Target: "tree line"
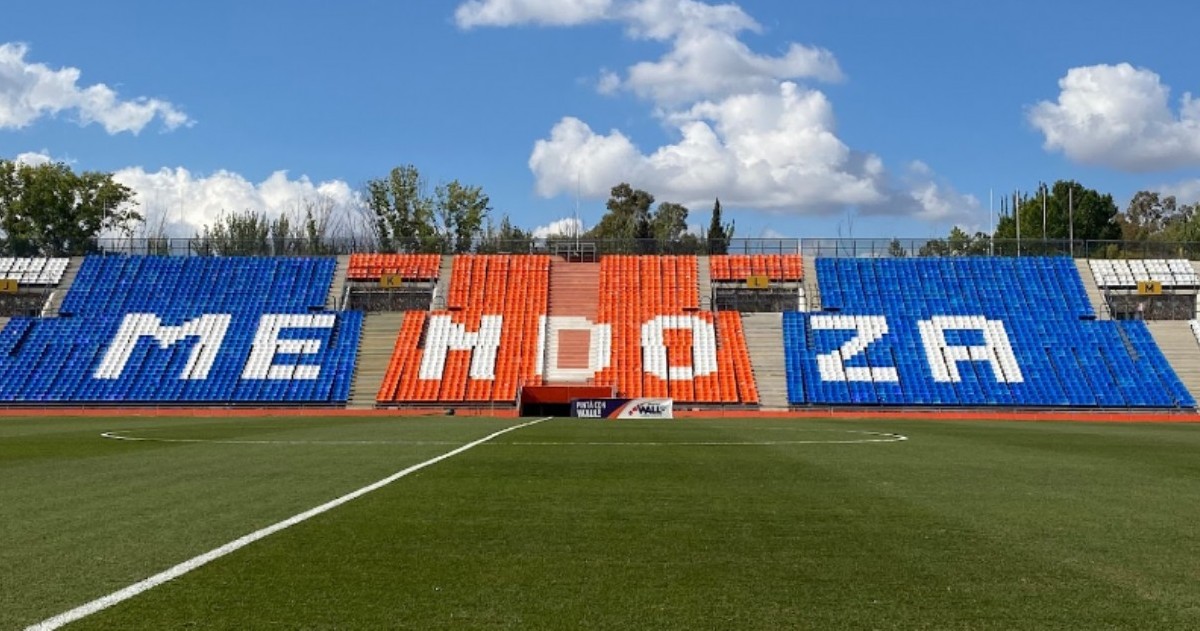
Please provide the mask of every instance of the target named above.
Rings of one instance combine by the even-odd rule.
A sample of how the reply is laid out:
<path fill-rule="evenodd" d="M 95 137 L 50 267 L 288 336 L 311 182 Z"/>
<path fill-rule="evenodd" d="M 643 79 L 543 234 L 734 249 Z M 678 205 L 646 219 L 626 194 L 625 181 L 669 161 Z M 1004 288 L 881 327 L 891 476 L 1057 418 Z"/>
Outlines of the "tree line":
<path fill-rule="evenodd" d="M 347 213 L 328 198 L 298 200 L 290 210 L 273 215 L 249 210 L 225 212 L 191 238 L 195 251 L 212 254 L 327 254 L 344 251 L 348 241 L 353 249 L 392 252 L 466 253 L 527 252 L 540 248 L 588 246 L 598 252 L 661 253 L 727 253 L 735 231 L 734 222 L 725 222 L 719 198 L 713 202 L 707 227 L 688 222 L 692 212 L 680 203 L 656 200 L 654 194 L 622 182 L 612 187 L 602 216 L 593 227 L 535 238 L 534 231 L 518 226 L 508 214 L 496 214 L 483 187 L 454 180 L 431 185 L 415 165 L 407 164 L 364 183 L 360 205 Z M 956 225 L 945 238 L 926 241 L 911 249 L 895 238 L 886 252 L 891 256 L 924 255 L 1014 254 L 1019 235 L 1023 253 L 1042 253 L 1066 240 L 1105 242 L 1103 256 L 1120 256 L 1125 249 L 1144 247 L 1178 248 L 1191 243 L 1200 255 L 1200 202 L 1187 204 L 1152 191 L 1139 191 L 1121 212 L 1112 198 L 1074 181 L 1063 180 L 1003 199 L 995 231 L 970 234 Z M 165 225 L 147 226 L 133 190 L 114 181 L 111 173 L 88 171 L 76 173 L 67 163 L 26 164 L 0 158 L 0 251 L 15 256 L 65 256 L 95 252 L 101 235 L 140 236 L 149 243 L 166 242 Z"/>

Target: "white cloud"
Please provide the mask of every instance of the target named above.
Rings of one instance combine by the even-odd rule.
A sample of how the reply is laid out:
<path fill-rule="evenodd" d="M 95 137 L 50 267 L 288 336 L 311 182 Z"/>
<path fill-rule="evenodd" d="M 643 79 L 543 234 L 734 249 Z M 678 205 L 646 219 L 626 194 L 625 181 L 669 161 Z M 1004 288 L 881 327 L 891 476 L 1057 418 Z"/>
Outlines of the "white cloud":
<path fill-rule="evenodd" d="M 1044 148 L 1049 151 L 1061 151 L 1076 162 L 1135 172 L 1178 168 L 1200 164 L 1200 101 L 1187 92 L 1181 97 L 1178 114 L 1171 109 L 1170 90 L 1153 71 L 1123 63 L 1118 65 L 1098 65 L 1073 68 L 1059 81 L 1060 93 L 1056 102 L 1041 101 L 1028 111 L 1029 120 L 1044 136 Z"/>
<path fill-rule="evenodd" d="M 843 76 L 834 55 L 827 50 L 791 43 L 779 57 L 757 54 L 739 37 L 743 32 L 760 33 L 764 28 L 736 4 L 709 4 L 696 0 L 616 0 L 604 11 L 592 10 L 590 20 L 621 23 L 628 37 L 664 42 L 669 49 L 657 60 L 635 63 L 622 73 L 602 68 L 595 88 L 602 94 L 630 93 L 648 101 L 674 141 L 645 151 L 621 130 L 597 131 L 575 116 L 563 116 L 546 137 L 535 142 L 529 161 L 537 193 L 546 197 L 570 193 L 603 199 L 616 182 L 626 182 L 654 193 L 658 198 L 700 207 L 719 197 L 727 206 L 796 214 L 830 214 L 851 206 L 869 214 L 909 215 L 928 220 L 946 220 L 978 209 L 975 199 L 958 194 L 929 170 L 912 169 L 898 178 L 889 176 L 879 156 L 849 147 L 838 137 L 832 104 L 823 92 L 801 84 L 801 79 L 838 80 Z M 525 3 L 520 21 L 511 10 L 491 24 L 556 23 L 557 3 Z M 463 4 L 477 13 L 490 6 L 497 15 L 511 2 L 484 0 Z"/>
<path fill-rule="evenodd" d="M 625 181 L 652 192 L 661 200 L 673 200 L 698 208 L 718 197 L 727 205 L 801 214 L 829 213 L 847 206 L 856 206 L 871 214 L 912 214 L 924 219 L 943 219 L 977 209 L 977 201 L 956 193 L 919 162 L 893 187 L 878 156 L 854 152 L 835 135 L 832 108 L 822 93 L 784 82 L 776 94 L 757 93 L 730 97 L 720 102 L 703 102 L 667 118 L 681 137 L 677 142 L 644 154 L 618 129 L 600 135 L 579 119 L 566 117 L 553 127 L 549 138 L 537 141 L 529 162 L 540 195 L 547 197 L 576 192 L 591 198 L 603 198 L 615 182 Z"/>
<path fill-rule="evenodd" d="M 273 218 L 285 213 L 295 212 L 304 203 L 323 199 L 333 203 L 339 215 L 335 221 L 348 221 L 359 203 L 358 196 L 345 181 L 337 180 L 315 183 L 303 175 L 296 179 L 289 179 L 286 171 L 277 171 L 257 184 L 236 173 L 222 170 L 207 176 L 196 175 L 184 168 L 166 168 L 150 172 L 136 166 L 115 171 L 114 180 L 133 189 L 148 226 L 164 225 L 168 236 L 189 237 L 201 232 L 206 225 L 213 225 L 223 213 L 251 211 Z"/>
<path fill-rule="evenodd" d="M 48 152 L 44 150 L 39 152 L 26 152 L 18 154 L 13 161 L 18 164 L 22 164 L 32 166 L 37 166 L 60 161 L 50 156 Z"/>
<path fill-rule="evenodd" d="M 776 57 L 755 54 L 737 35 L 743 31 L 759 32 L 763 28 L 736 4 L 711 5 L 694 0 L 578 0 L 572 1 L 540 0 L 471 0 L 458 7 L 455 15 L 460 28 L 532 24 L 566 26 L 598 21 L 610 21 L 622 24 L 630 37 L 669 42 L 670 48 L 659 60 L 636 63 L 628 69 L 625 78 L 613 71 L 603 69 L 596 84 L 598 92 L 605 94 L 626 90 L 660 105 L 676 106 L 697 99 L 713 99 L 753 90 L 772 89 L 778 81 L 803 79 L 838 80 L 843 74 L 830 51 L 792 43 L 783 55 Z"/>
<path fill-rule="evenodd" d="M 1179 204 L 1191 204 L 1200 203 L 1200 179 L 1191 179 L 1171 184 L 1163 185 L 1158 188 L 1162 196 L 1174 196 Z"/>
<path fill-rule="evenodd" d="M 510 26 L 529 23 L 535 24 L 563 26 L 581 24 L 604 17 L 611 6 L 611 0 L 467 0 L 455 10 L 455 19 L 458 26 L 465 29 L 483 26 Z"/>
<path fill-rule="evenodd" d="M 578 219 L 573 217 L 569 217 L 550 222 L 549 224 L 534 228 L 531 235 L 536 238 L 545 238 L 551 236 L 575 236 L 581 234 L 584 230 L 582 222 Z"/>
<path fill-rule="evenodd" d="M 159 118 L 165 129 L 170 130 L 192 124 L 193 120 L 169 102 L 145 97 L 122 101 L 113 89 L 104 84 L 85 86 L 77 85 L 82 71 L 72 67 L 53 69 L 43 64 L 30 62 L 25 59 L 29 47 L 18 43 L 0 43 L 0 129 L 17 129 L 26 127 L 43 116 L 54 116 L 65 111 L 74 112 L 80 125 L 99 123 L 110 135 L 124 132 L 139 133 L 155 118 Z"/>

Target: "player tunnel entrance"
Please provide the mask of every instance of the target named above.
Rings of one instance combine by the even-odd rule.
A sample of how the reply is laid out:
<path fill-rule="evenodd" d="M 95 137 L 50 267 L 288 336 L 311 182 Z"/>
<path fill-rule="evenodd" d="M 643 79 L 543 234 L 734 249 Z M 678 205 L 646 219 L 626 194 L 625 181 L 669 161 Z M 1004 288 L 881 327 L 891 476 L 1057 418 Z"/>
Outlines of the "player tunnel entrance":
<path fill-rule="evenodd" d="M 611 398 L 616 396 L 616 386 L 603 386 L 583 384 L 561 384 L 555 385 L 525 386 L 521 388 L 519 410 L 520 416 L 540 417 L 549 416 L 564 417 L 570 415 L 571 401 L 577 399 Z"/>

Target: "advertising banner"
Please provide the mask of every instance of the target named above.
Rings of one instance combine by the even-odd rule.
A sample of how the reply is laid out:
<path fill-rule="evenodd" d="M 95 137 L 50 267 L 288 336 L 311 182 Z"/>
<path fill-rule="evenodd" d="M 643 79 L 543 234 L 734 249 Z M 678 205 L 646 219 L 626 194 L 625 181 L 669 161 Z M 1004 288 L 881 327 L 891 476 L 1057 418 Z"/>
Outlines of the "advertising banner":
<path fill-rule="evenodd" d="M 641 398 L 633 399 L 611 398 L 601 399 L 576 399 L 571 402 L 571 416 L 580 418 L 603 419 L 669 419 L 673 417 L 672 413 L 673 409 L 672 400 L 664 398 Z"/>

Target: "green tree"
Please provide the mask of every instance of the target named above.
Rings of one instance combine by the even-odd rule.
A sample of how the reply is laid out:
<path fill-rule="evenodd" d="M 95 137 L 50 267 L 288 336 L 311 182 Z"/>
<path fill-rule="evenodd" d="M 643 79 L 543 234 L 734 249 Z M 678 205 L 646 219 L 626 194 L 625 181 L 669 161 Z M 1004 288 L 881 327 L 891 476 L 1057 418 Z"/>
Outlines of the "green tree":
<path fill-rule="evenodd" d="M 314 200 L 304 200 L 303 205 L 303 214 L 301 218 L 301 227 L 295 232 L 298 239 L 295 250 L 298 254 L 321 255 L 332 254 L 337 252 L 335 244 L 331 242 L 334 236 L 330 233 L 334 230 L 333 222 L 335 202 L 327 196 L 321 196 Z"/>
<path fill-rule="evenodd" d="M 710 223 L 706 236 L 709 253 L 715 255 L 728 254 L 730 243 L 734 233 L 734 223 L 722 224 L 722 208 L 718 197 L 714 202 Z"/>
<path fill-rule="evenodd" d="M 639 189 L 633 189 L 628 183 L 621 183 L 611 189 L 609 199 L 606 204 L 607 212 L 586 235 L 604 240 L 627 241 L 634 239 L 638 231 L 638 220 L 649 222 L 650 210 L 655 200 L 654 196 L 647 192 Z M 641 229 L 652 235 L 654 230 L 648 224 Z"/>
<path fill-rule="evenodd" d="M 984 233 L 978 231 L 972 236 L 958 226 L 954 226 L 945 240 L 937 239 L 929 241 L 920 248 L 918 252 L 920 256 L 974 256 L 985 255 L 989 253 L 990 237 Z"/>
<path fill-rule="evenodd" d="M 111 174 L 96 172 L 75 173 L 66 163 L 50 163 L 34 166 L 0 159 L 0 226 L 7 251 L 18 256 L 42 255 L 57 256 L 85 254 L 93 249 L 95 238 L 105 231 L 117 231 L 129 237 L 143 218 L 137 211 L 132 190 L 114 181 Z"/>
<path fill-rule="evenodd" d="M 934 239 L 927 242 L 920 247 L 918 251 L 918 255 L 923 257 L 946 256 L 950 255 L 950 249 L 946 241 L 941 239 Z"/>
<path fill-rule="evenodd" d="M 653 216 L 652 223 L 653 238 L 665 242 L 679 241 L 687 232 L 687 220 L 690 212 L 685 206 L 672 202 L 662 202 L 658 206 Z"/>
<path fill-rule="evenodd" d="M 474 242 L 482 233 L 483 224 L 490 210 L 490 199 L 479 186 L 466 186 L 455 180 L 447 184 L 439 185 L 435 191 L 434 207 L 448 239 L 450 248 L 456 253 L 465 253 L 470 251 Z"/>
<path fill-rule="evenodd" d="M 515 226 L 507 215 L 503 215 L 498 226 L 494 226 L 489 217 L 483 238 L 478 245 L 477 252 L 485 254 L 508 253 L 527 253 L 532 251 L 533 241 L 532 231 L 527 231 Z"/>
<path fill-rule="evenodd" d="M 434 203 L 425 191 L 426 185 L 417 168 L 411 164 L 392 169 L 387 177 L 367 180 L 365 201 L 371 216 L 376 239 L 381 251 L 390 252 L 419 251 L 439 241 L 435 228 Z"/>
<path fill-rule="evenodd" d="M 894 238 L 890 241 L 888 248 L 888 256 L 895 258 L 903 258 L 907 256 L 907 251 L 898 239 Z"/>
<path fill-rule="evenodd" d="M 417 251 L 424 252 L 468 252 L 483 233 L 484 222 L 490 210 L 490 200 L 481 187 L 462 184 L 457 180 L 436 186 L 432 196 L 427 193 L 427 185 L 416 166 L 410 165 L 393 168 L 387 177 L 369 180 L 366 185 L 365 197 L 368 216 L 379 250 L 395 252 Z"/>
<path fill-rule="evenodd" d="M 222 213 L 213 224 L 205 226 L 197 237 L 197 248 L 201 253 L 226 256 L 255 256 L 293 253 L 290 246 L 294 241 L 293 225 L 285 213 L 273 219 L 265 213 L 247 210 L 239 212 Z"/>
<path fill-rule="evenodd" d="M 997 239 L 1015 239 L 1017 235 L 1016 213 L 1020 214 L 1021 239 L 1032 242 L 1041 239 L 1044 232 L 1047 239 L 1062 240 L 1073 236 L 1075 240 L 1113 240 L 1121 238 L 1121 227 L 1117 221 L 1118 209 L 1111 196 L 1085 187 L 1078 182 L 1059 180 L 1051 187 L 1044 188 L 1045 198 L 1040 194 L 1018 194 L 1014 205 L 1015 211 L 1000 218 L 995 235 Z"/>
<path fill-rule="evenodd" d="M 1119 215 L 1117 219 L 1121 230 L 1121 239 L 1125 241 L 1141 241 L 1165 238 L 1171 227 L 1181 221 L 1187 222 L 1188 217 L 1181 216 L 1175 197 L 1171 196 L 1160 197 L 1159 193 L 1143 190 L 1136 193 L 1130 201 L 1125 211 Z"/>

